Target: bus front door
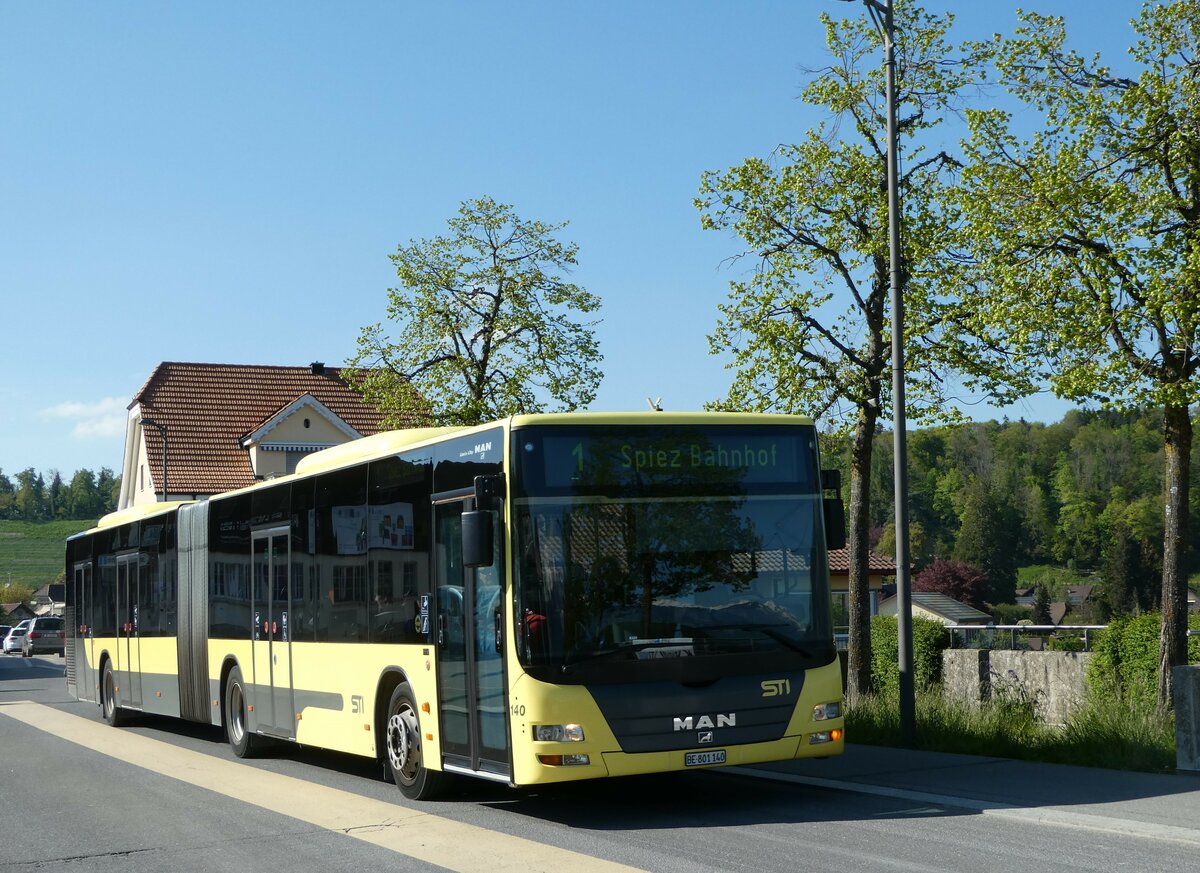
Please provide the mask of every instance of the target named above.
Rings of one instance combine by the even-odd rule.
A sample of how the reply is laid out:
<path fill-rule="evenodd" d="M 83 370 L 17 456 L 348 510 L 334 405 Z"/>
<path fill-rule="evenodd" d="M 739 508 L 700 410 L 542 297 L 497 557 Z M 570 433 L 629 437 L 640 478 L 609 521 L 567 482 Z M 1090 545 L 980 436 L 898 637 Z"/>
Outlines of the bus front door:
<path fill-rule="evenodd" d="M 474 570 L 463 566 L 461 547 L 461 514 L 468 506 L 461 497 L 435 504 L 435 578 L 437 623 L 433 629 L 438 653 L 438 694 L 443 758 L 446 769 L 507 782 L 511 774 L 511 753 L 508 730 L 506 689 L 503 665 L 503 580 L 499 558 L 490 567 Z"/>
<path fill-rule="evenodd" d="M 253 588 L 255 627 L 253 639 L 255 711 L 257 728 L 270 733 L 290 738 L 295 736 L 290 640 L 292 634 L 289 625 L 291 610 L 289 587 L 290 559 L 290 528 L 283 527 L 257 532 L 252 537 Z"/>
<path fill-rule="evenodd" d="M 139 597 L 140 562 L 138 553 L 117 556 L 117 622 L 118 642 L 117 666 L 118 704 L 124 707 L 138 709 L 142 707 L 142 685 L 140 672 Z"/>

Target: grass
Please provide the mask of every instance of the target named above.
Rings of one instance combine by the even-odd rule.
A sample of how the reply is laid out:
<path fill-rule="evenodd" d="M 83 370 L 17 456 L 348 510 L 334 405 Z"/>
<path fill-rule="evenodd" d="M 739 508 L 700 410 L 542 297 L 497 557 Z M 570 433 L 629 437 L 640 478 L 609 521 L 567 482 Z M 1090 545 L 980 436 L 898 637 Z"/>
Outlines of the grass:
<path fill-rule="evenodd" d="M 1176 760 L 1173 716 L 1163 721 L 1148 711 L 1117 700 L 1094 702 L 1074 715 L 1064 727 L 1047 726 L 1035 720 L 1032 702 L 1015 696 L 991 701 L 977 706 L 948 698 L 937 688 L 916 695 L 916 747 L 926 750 L 1146 772 L 1174 772 Z M 869 696 L 847 709 L 847 740 L 870 745 L 899 746 L 901 737 L 897 697 Z"/>
<path fill-rule="evenodd" d="M 70 521 L 35 522 L 0 520 L 0 588 L 9 586 L 34 590 L 54 581 L 64 572 L 66 538 L 92 526 L 93 522 L 76 520 Z"/>

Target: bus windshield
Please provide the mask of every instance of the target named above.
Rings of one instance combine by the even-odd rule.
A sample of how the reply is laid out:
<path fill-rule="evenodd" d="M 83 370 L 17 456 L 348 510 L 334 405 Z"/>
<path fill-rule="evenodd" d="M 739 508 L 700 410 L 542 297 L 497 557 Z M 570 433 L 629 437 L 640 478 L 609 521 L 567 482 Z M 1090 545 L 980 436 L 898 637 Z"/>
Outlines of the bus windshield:
<path fill-rule="evenodd" d="M 514 433 L 518 472 L 513 513 L 518 651 L 530 674 L 555 681 L 656 678 L 673 675 L 692 679 L 716 658 L 728 670 L 730 657 L 747 659 L 747 670 L 760 663 L 823 664 L 832 657 L 815 434 L 807 427 L 670 426 L 640 429 L 530 428 Z"/>

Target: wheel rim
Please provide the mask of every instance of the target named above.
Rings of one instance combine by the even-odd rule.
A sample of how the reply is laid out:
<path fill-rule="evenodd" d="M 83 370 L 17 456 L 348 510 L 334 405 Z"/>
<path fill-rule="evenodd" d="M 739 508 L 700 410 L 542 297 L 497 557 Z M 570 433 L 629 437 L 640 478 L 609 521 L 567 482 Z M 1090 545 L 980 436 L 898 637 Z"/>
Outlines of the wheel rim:
<path fill-rule="evenodd" d="M 234 744 L 240 744 L 245 733 L 245 717 L 244 700 L 240 683 L 234 681 L 230 686 L 228 698 L 228 719 L 230 738 Z"/>
<path fill-rule="evenodd" d="M 110 719 L 115 709 L 115 698 L 113 676 L 111 670 L 106 670 L 104 674 L 103 699 L 105 716 Z"/>
<path fill-rule="evenodd" d="M 420 766 L 419 726 L 416 715 L 409 702 L 403 701 L 397 710 L 389 719 L 387 727 L 387 749 L 390 763 L 394 772 L 407 784 L 415 782 Z"/>

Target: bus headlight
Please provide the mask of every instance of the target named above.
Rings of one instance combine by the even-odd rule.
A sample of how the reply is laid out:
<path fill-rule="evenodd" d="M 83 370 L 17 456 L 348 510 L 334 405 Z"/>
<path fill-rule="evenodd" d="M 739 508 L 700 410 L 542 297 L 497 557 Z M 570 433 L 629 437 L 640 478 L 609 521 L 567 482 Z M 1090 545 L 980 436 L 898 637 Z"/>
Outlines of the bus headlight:
<path fill-rule="evenodd" d="M 582 742 L 584 738 L 584 732 L 582 726 L 577 724 L 561 724 L 557 725 L 534 725 L 534 740 L 540 742 Z"/>
<path fill-rule="evenodd" d="M 814 707 L 812 717 L 812 721 L 822 721 L 837 718 L 841 716 L 841 702 L 833 702 L 829 703 L 819 704 Z"/>

